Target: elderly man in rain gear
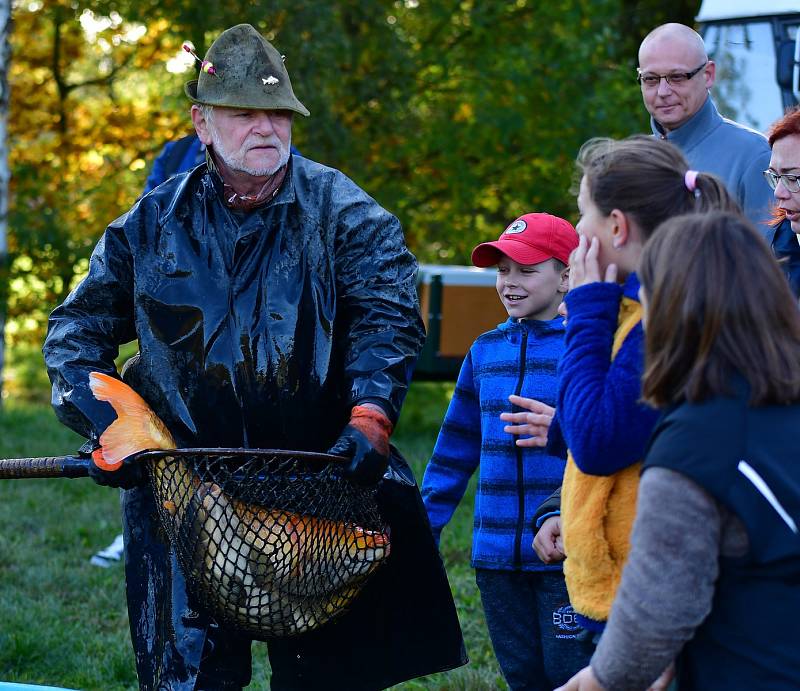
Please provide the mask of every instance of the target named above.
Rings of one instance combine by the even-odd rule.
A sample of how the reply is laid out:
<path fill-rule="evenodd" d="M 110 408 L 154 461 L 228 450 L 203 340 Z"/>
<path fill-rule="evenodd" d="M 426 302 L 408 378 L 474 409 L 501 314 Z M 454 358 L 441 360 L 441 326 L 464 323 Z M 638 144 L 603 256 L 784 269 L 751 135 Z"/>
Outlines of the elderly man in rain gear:
<path fill-rule="evenodd" d="M 416 261 L 406 248 L 399 222 L 342 173 L 290 153 L 292 117 L 310 114 L 295 96 L 280 54 L 249 24 L 225 30 L 210 47 L 199 79 L 186 84 L 196 131 L 208 148 L 207 162 L 158 186 L 108 227 L 93 252 L 88 276 L 51 315 L 44 353 L 53 387 L 53 404 L 60 420 L 88 438 L 90 450 L 115 417 L 111 407 L 92 398 L 87 374 L 93 370 L 114 374 L 119 345 L 137 338 L 141 355 L 125 377 L 167 425 L 179 447 L 278 448 L 339 453 L 351 458 L 345 472 L 359 483 L 378 483 L 378 503 L 392 530 L 392 553 L 346 614 L 307 634 L 268 641 L 273 689 L 377 689 L 467 662 L 454 606 L 411 471 L 388 444 L 424 334 L 415 295 Z M 128 603 L 137 670 L 142 689 L 239 689 L 250 683 L 250 642 L 246 636 L 218 625 L 188 591 L 174 553 L 159 531 L 154 496 L 133 464 L 115 473 L 93 469 L 97 482 L 125 487 L 122 497 Z"/>

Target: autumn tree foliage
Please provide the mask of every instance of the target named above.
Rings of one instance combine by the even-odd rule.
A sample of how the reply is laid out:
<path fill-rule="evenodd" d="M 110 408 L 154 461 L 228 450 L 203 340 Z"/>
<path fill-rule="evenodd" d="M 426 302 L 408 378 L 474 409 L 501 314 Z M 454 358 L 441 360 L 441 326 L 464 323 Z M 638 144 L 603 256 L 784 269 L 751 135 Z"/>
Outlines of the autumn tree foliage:
<path fill-rule="evenodd" d="M 8 141 L 7 132 L 9 99 L 8 72 L 10 60 L 11 0 L 0 0 L 0 284 L 7 285 L 7 236 L 8 214 L 8 189 L 10 174 L 8 159 Z M 3 371 L 5 360 L 5 346 L 3 335 L 5 328 L 5 299 L 0 299 L 0 375 Z M 5 294 L 5 290 L 0 290 L 0 297 Z M 2 382 L 0 378 L 0 393 L 2 390 Z"/>
<path fill-rule="evenodd" d="M 344 170 L 402 220 L 409 243 L 422 261 L 464 263 L 473 244 L 496 235 L 516 214 L 537 209 L 574 217 L 573 158 L 582 141 L 596 135 L 622 136 L 647 129 L 634 74 L 637 41 L 655 24 L 669 19 L 689 22 L 699 3 L 677 3 L 671 11 L 650 0 L 498 0 L 492 3 L 475 0 L 351 0 L 347 2 L 235 0 L 209 4 L 177 0 L 33 0 L 15 3 L 11 66 L 10 165 L 12 173 L 9 220 L 11 342 L 40 342 L 49 310 L 63 298 L 86 270 L 89 253 L 106 225 L 129 208 L 139 195 L 148 167 L 164 142 L 189 131 L 188 105 L 181 88 L 194 72 L 171 72 L 183 40 L 191 39 L 201 55 L 219 31 L 242 20 L 252 22 L 284 53 L 296 92 L 313 115 L 295 120 L 294 142 L 305 156 Z"/>
<path fill-rule="evenodd" d="M 87 15 L 69 3 L 56 1 L 16 7 L 12 50 L 14 59 L 10 73 L 12 99 L 9 133 L 12 172 L 9 249 L 12 257 L 9 313 L 15 324 L 8 334 L 12 344 L 19 338 L 41 339 L 48 311 L 65 297 L 87 265 L 88 255 L 104 226 L 135 201 L 147 160 L 158 150 L 164 136 L 176 133 L 181 114 L 173 111 L 161 112 L 154 105 L 158 85 L 138 78 L 149 74 L 167 49 L 157 24 L 142 35 L 142 30 L 115 18 L 91 27 L 97 32 L 87 33 Z"/>

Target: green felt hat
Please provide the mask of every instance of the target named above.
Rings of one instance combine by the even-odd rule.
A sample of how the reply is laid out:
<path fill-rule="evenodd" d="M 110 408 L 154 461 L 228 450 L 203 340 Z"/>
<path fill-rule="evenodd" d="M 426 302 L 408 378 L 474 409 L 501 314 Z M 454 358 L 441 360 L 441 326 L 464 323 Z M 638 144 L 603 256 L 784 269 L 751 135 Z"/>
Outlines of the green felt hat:
<path fill-rule="evenodd" d="M 204 65 L 209 62 L 213 67 L 213 72 L 201 70 L 199 78 L 185 83 L 185 92 L 192 103 L 245 109 L 290 110 L 308 117 L 309 111 L 294 95 L 289 77 L 280 54 L 254 27 L 248 24 L 239 24 L 224 31 L 212 44 L 206 53 Z"/>

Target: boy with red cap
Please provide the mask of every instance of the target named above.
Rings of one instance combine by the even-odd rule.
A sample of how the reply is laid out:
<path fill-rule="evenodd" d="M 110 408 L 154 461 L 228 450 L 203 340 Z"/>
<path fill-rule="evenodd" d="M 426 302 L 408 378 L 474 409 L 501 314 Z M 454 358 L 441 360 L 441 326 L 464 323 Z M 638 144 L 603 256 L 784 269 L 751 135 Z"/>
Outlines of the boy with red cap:
<path fill-rule="evenodd" d="M 472 557 L 493 648 L 506 680 L 512 689 L 551 689 L 565 681 L 588 660 L 589 651 L 576 637 L 577 631 L 560 564 L 546 565 L 534 553 L 532 519 L 537 507 L 561 483 L 566 459 L 548 454 L 543 448 L 515 444 L 516 437 L 505 432 L 499 414 L 507 409 L 509 394 L 527 396 L 556 406 L 556 368 L 564 348 L 565 327 L 557 310 L 568 288 L 568 260 L 579 241 L 576 231 L 566 220 L 544 213 L 530 213 L 512 221 L 497 241 L 482 243 L 473 250 L 472 261 L 478 267 L 497 266 L 496 291 L 510 318 L 495 329 L 478 337 L 464 361 L 453 396 L 423 480 L 422 495 L 437 542 L 463 496 L 471 475 L 480 468 L 475 504 Z"/>

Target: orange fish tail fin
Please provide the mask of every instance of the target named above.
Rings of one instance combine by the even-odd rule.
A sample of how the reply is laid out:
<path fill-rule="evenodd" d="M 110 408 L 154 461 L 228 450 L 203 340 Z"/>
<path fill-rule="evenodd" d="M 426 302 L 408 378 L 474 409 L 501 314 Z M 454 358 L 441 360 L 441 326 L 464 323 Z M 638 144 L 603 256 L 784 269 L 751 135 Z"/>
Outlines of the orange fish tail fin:
<path fill-rule="evenodd" d="M 102 449 L 102 459 L 110 466 L 118 467 L 121 460 L 135 453 L 149 449 L 169 449 L 175 447 L 174 441 L 163 423 L 141 397 L 132 389 L 122 381 L 103 373 L 91 372 L 89 376 L 90 387 L 94 396 L 98 400 L 110 403 L 117 415 L 117 419 L 104 431 L 100 438 Z"/>

